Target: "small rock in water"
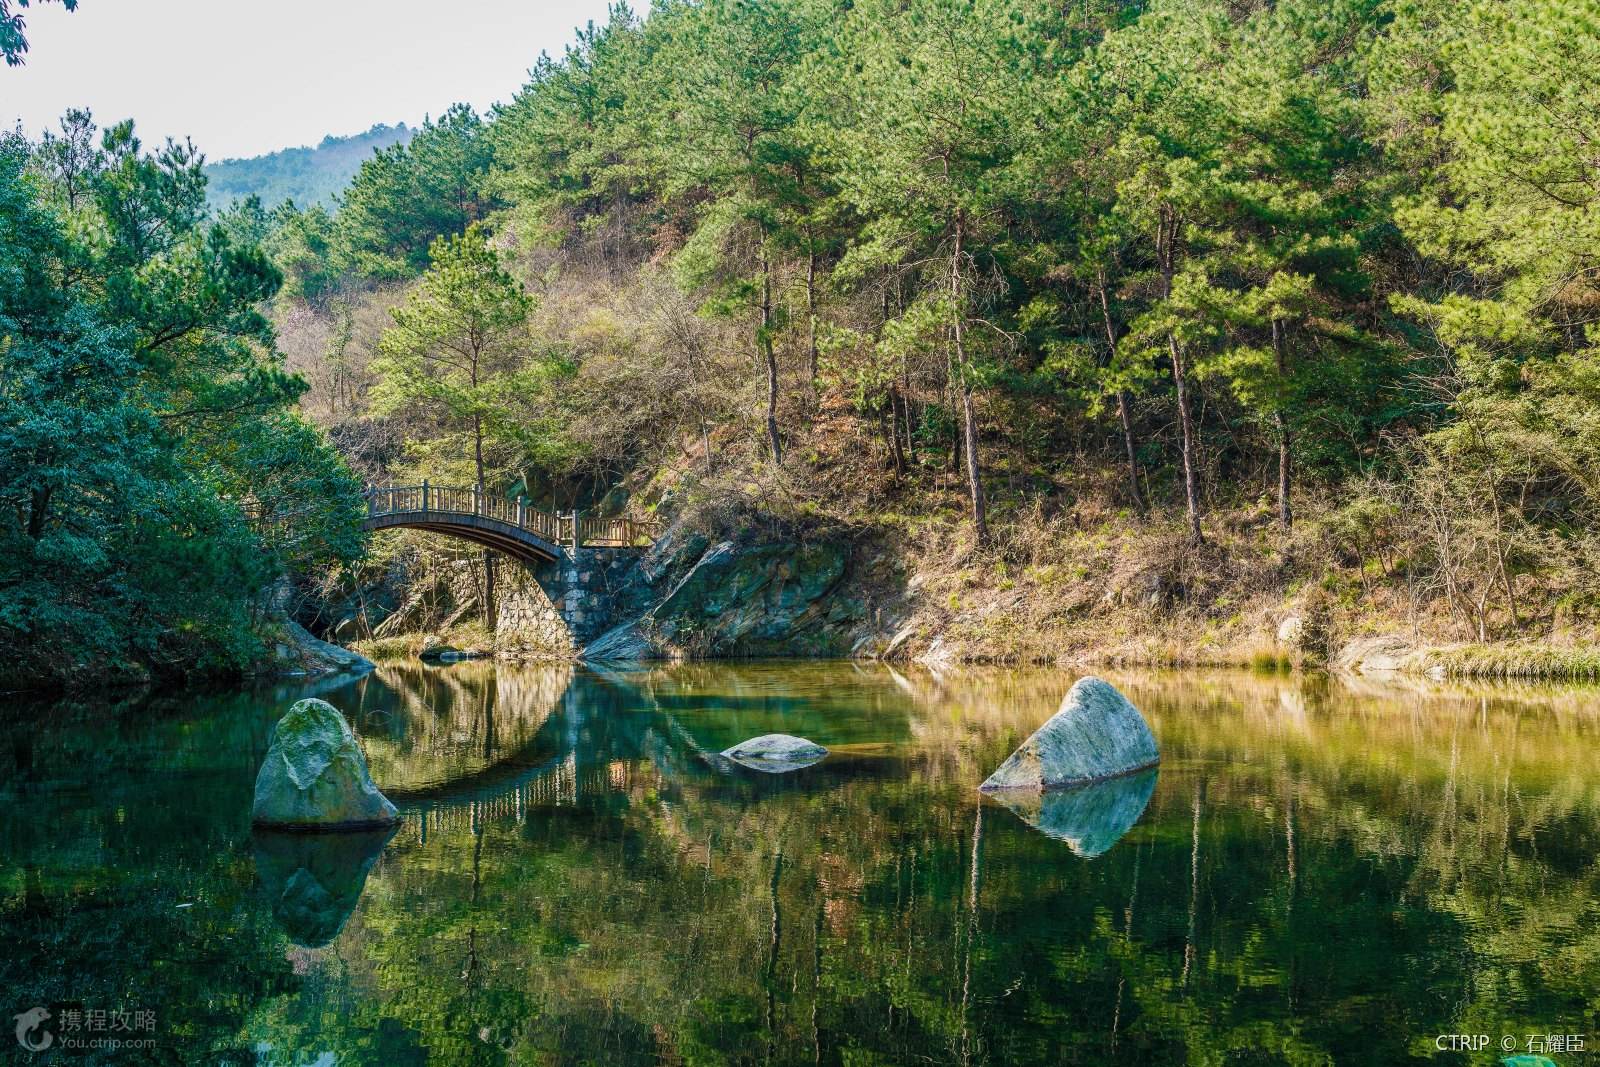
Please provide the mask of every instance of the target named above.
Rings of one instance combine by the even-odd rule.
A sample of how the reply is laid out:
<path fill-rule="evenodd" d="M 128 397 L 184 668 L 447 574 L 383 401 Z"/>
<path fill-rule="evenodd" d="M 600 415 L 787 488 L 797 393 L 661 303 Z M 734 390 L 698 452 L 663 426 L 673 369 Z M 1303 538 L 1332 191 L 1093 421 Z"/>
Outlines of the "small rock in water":
<path fill-rule="evenodd" d="M 303 830 L 346 830 L 388 827 L 399 821 L 398 811 L 373 783 L 363 754 L 346 720 L 333 706 L 318 698 L 299 700 L 273 729 L 269 751 L 257 777 L 251 821 L 258 826 Z"/>
<path fill-rule="evenodd" d="M 747 768 L 773 773 L 795 770 L 815 764 L 829 754 L 826 748 L 806 739 L 785 734 L 767 734 L 746 741 L 723 751 L 721 755 Z"/>
<path fill-rule="evenodd" d="M 1056 713 L 1003 762 L 980 788 L 986 792 L 1015 789 L 1045 789 L 1074 787 L 1154 767 L 1160 760 L 1159 750 L 1142 714 L 1114 687 L 1100 678 L 1084 677 L 1074 684 Z"/>

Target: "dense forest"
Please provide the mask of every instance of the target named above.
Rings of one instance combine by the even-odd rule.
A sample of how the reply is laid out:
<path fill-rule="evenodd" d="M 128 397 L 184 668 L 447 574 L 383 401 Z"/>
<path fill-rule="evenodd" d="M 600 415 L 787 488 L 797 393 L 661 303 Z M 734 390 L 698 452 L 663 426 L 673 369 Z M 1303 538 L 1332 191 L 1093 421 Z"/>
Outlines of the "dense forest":
<path fill-rule="evenodd" d="M 1324 602 L 1353 616 L 1389 614 L 1449 638 L 1591 636 L 1600 462 L 1600 165 L 1600 0 L 728 0 L 662 0 L 644 17 L 620 5 L 488 116 L 458 105 L 366 161 L 332 208 L 244 204 L 207 216 L 203 175 L 189 148 L 142 149 L 126 123 L 97 135 L 80 113 L 39 143 L 7 138 L 0 186 L 1 644 L 13 658 L 46 648 L 148 661 L 194 644 L 242 664 L 262 591 L 278 573 L 333 574 L 361 555 L 352 520 L 357 482 L 423 476 L 500 489 L 516 481 L 558 508 L 618 499 L 697 524 L 873 535 L 959 570 L 960 597 L 1027 586 L 1058 622 L 1094 610 L 1050 591 L 1108 580 L 1088 557 L 1141 557 L 1176 569 L 1169 595 L 1211 621 L 1235 616 L 1248 596 Z"/>
<path fill-rule="evenodd" d="M 407 141 L 412 131 L 403 123 L 393 126 L 378 123 L 363 133 L 347 136 L 326 135 L 316 146 L 288 148 L 256 157 L 223 160 L 205 165 L 208 203 L 218 211 L 237 201 L 254 196 L 269 210 L 290 201 L 302 207 L 318 206 L 333 207 L 337 195 L 347 186 L 358 169 L 372 153 Z"/>

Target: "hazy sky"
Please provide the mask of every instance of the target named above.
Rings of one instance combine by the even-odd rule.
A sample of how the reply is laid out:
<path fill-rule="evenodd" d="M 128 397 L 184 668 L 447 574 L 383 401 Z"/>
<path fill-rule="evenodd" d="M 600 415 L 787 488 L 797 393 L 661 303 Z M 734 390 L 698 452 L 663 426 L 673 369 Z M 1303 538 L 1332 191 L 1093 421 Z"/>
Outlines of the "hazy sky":
<path fill-rule="evenodd" d="M 542 50 L 558 56 L 578 25 L 606 18 L 606 0 L 277 0 L 271 4 L 241 0 L 81 0 L 77 12 L 67 13 L 55 2 L 25 10 L 30 46 L 26 67 L 0 69 L 0 124 L 10 128 L 18 119 L 34 138 L 71 106 L 89 106 L 102 126 L 130 116 L 147 145 L 169 136 L 190 136 L 209 159 L 252 155 L 364 130 L 377 122 L 413 124 L 459 100 L 482 108 L 513 95 Z"/>

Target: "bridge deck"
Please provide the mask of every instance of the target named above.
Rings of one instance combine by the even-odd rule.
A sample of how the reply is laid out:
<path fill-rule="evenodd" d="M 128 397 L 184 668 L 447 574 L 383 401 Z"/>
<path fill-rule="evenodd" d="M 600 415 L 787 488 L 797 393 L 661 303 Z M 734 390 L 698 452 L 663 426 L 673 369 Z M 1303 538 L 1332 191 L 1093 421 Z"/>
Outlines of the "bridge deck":
<path fill-rule="evenodd" d="M 414 528 L 460 537 L 532 562 L 558 560 L 564 550 L 585 547 L 645 547 L 654 540 L 655 524 L 623 518 L 585 518 L 578 512 L 562 514 L 533 507 L 520 498 L 514 501 L 478 492 L 472 488 L 435 486 L 426 481 L 416 485 L 378 487 L 368 490 L 365 529 Z"/>

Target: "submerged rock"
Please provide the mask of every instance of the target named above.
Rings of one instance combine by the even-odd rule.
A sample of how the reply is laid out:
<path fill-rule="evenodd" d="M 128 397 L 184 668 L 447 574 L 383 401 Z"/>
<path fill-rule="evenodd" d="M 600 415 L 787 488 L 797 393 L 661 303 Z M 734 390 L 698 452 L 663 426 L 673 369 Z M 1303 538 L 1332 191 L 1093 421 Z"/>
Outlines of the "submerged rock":
<path fill-rule="evenodd" d="M 980 787 L 984 792 L 1072 787 L 1123 775 L 1155 766 L 1160 758 L 1158 747 L 1142 714 L 1114 687 L 1100 678 L 1086 677 L 1075 683 L 1054 715 L 1005 760 Z"/>
<path fill-rule="evenodd" d="M 396 829 L 390 828 L 343 834 L 299 834 L 259 828 L 253 834 L 257 872 L 276 921 L 294 944 L 313 948 L 327 945 L 338 935 L 360 898 L 369 871 Z"/>
<path fill-rule="evenodd" d="M 1022 820 L 1048 836 L 1064 842 L 1078 855 L 1092 859 L 1109 850 L 1141 817 L 1152 795 L 1159 772 L 1154 768 L 1073 789 L 1040 790 L 1008 789 L 995 792 L 994 796 Z"/>
<path fill-rule="evenodd" d="M 723 751 L 720 755 L 744 767 L 769 773 L 781 773 L 814 765 L 829 754 L 826 748 L 806 739 L 785 734 L 767 734 L 746 741 Z"/>
<path fill-rule="evenodd" d="M 251 821 L 257 826 L 307 830 L 341 830 L 389 827 L 398 821 L 398 811 L 373 783 L 362 751 L 346 720 L 333 706 L 315 697 L 298 701 L 273 729 L 269 750 L 257 777 Z"/>

